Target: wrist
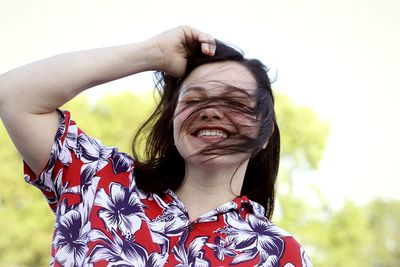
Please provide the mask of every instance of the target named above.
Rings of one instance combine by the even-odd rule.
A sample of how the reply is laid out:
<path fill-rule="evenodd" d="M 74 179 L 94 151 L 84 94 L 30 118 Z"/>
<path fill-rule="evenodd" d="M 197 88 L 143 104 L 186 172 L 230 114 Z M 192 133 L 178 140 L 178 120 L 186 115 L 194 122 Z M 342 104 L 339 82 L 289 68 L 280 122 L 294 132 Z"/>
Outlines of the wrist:
<path fill-rule="evenodd" d="M 140 65 L 140 71 L 158 71 L 163 69 L 164 59 L 161 49 L 157 45 L 150 41 L 143 41 L 145 42 L 136 43 L 129 46 L 130 64 L 136 65 L 136 66 Z"/>

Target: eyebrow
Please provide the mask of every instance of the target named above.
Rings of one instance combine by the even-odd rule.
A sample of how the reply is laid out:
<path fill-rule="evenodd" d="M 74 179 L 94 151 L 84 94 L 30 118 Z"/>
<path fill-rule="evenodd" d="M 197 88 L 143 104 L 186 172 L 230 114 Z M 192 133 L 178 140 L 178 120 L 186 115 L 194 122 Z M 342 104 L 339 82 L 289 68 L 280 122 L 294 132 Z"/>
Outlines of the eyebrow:
<path fill-rule="evenodd" d="M 198 86 L 192 86 L 185 88 L 185 90 L 182 94 L 183 97 L 184 95 L 193 91 L 197 92 L 197 93 L 199 92 L 203 94 L 205 93 L 206 89 L 204 87 Z"/>
<path fill-rule="evenodd" d="M 238 92 L 246 96 L 247 97 L 251 97 L 251 95 L 245 90 L 238 87 L 233 86 L 229 85 L 225 85 L 224 88 L 224 92 L 222 93 L 231 93 Z M 203 96 L 205 93 L 208 89 L 207 89 L 201 86 L 191 86 L 186 88 L 185 87 L 185 92 L 182 93 L 182 96 L 186 95 L 188 93 L 192 92 L 201 93 Z"/>

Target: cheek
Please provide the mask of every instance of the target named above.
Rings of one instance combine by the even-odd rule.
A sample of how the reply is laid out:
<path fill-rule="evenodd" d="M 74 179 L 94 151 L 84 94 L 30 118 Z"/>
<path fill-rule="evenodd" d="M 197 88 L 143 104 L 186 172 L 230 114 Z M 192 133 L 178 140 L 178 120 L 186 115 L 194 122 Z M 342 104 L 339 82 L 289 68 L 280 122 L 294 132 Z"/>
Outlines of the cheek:
<path fill-rule="evenodd" d="M 180 126 L 182 126 L 184 124 L 185 120 L 188 120 L 195 110 L 196 109 L 191 106 L 185 106 L 182 104 L 178 104 L 175 111 L 174 115 L 174 119 L 173 124 L 174 122 L 174 128 L 179 125 Z"/>
<path fill-rule="evenodd" d="M 180 107 L 178 106 L 175 112 L 174 117 L 173 123 L 174 137 L 174 142 L 177 143 L 178 141 L 180 132 L 183 130 L 182 127 L 185 120 L 187 116 L 187 111 L 182 111 Z"/>
<path fill-rule="evenodd" d="M 250 118 L 246 117 L 242 115 L 237 115 L 232 117 L 231 116 L 233 123 L 238 127 L 240 135 L 241 134 L 247 136 L 251 138 L 257 138 L 259 134 L 260 127 L 259 122 L 256 118 L 255 116 Z"/>

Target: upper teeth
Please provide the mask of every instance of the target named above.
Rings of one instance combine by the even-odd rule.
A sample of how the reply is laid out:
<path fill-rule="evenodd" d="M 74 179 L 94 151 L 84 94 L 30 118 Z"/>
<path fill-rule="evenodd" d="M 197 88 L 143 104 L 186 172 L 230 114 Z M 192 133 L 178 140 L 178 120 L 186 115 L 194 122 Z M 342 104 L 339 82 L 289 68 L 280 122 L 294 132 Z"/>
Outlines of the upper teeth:
<path fill-rule="evenodd" d="M 201 137 L 206 136 L 221 137 L 225 137 L 223 138 L 227 137 L 227 133 L 223 131 L 219 130 L 201 130 L 200 132 L 199 130 L 198 136 Z"/>

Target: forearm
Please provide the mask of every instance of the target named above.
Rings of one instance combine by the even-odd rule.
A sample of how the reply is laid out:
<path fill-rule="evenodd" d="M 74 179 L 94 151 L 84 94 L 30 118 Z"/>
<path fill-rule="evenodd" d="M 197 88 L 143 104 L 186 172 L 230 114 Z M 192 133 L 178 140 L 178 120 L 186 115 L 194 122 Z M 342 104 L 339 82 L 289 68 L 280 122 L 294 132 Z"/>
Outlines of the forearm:
<path fill-rule="evenodd" d="M 0 76 L 0 104 L 8 106 L 32 114 L 47 113 L 53 111 L 84 90 L 91 87 L 143 71 L 152 70 L 156 69 L 160 61 L 160 56 L 159 51 L 147 43 L 144 42 L 135 44 L 68 53 L 56 56 L 40 61 L 32 63 L 10 71 Z"/>
<path fill-rule="evenodd" d="M 90 87 L 140 72 L 150 70 L 159 70 L 176 77 L 182 77 L 185 73 L 188 56 L 192 49 L 200 45 L 203 53 L 213 57 L 215 50 L 215 42 L 212 36 L 188 26 L 181 26 L 155 36 L 144 42 L 128 45 L 84 51 L 59 55 L 12 70 L 0 76 L 0 117 L 15 145 L 25 160 L 35 173 L 39 174 L 47 162 L 58 126 L 58 115 L 55 110 L 84 90 Z"/>

